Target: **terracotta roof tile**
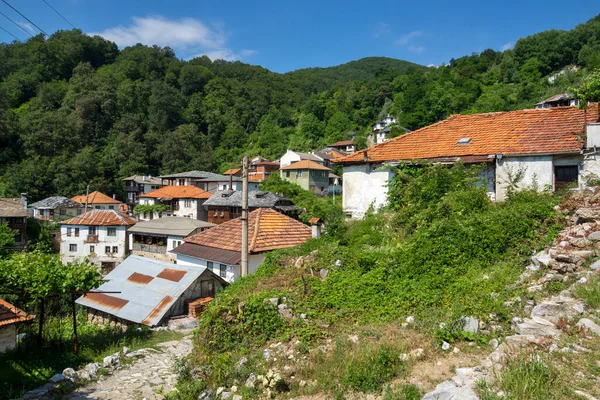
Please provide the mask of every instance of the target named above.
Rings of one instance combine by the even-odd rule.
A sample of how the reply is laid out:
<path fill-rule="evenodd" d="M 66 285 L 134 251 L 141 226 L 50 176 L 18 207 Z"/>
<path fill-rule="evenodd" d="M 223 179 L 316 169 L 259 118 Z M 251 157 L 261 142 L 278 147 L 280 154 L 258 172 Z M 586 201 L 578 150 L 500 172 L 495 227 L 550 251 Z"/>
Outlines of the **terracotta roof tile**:
<path fill-rule="evenodd" d="M 331 146 L 329 147 L 340 146 L 344 146 L 353 145 L 354 143 L 355 142 L 351 139 L 349 140 L 345 140 L 339 141 L 328 146 Z"/>
<path fill-rule="evenodd" d="M 98 191 L 95 191 L 88 194 L 88 204 L 121 204 L 122 202 L 104 194 Z M 86 195 L 84 194 L 83 195 L 79 195 L 70 199 L 81 204 L 86 204 Z"/>
<path fill-rule="evenodd" d="M 223 175 L 236 175 L 240 173 L 241 173 L 241 168 L 231 168 L 224 172 Z"/>
<path fill-rule="evenodd" d="M 333 161 L 342 164 L 364 163 L 366 150 L 369 162 L 424 160 L 434 160 L 446 157 L 486 156 L 492 154 L 516 155 L 529 154 L 567 153 L 580 151 L 579 135 L 585 131 L 585 124 L 598 121 L 598 104 L 591 104 L 587 111 L 574 107 L 558 107 L 547 109 L 536 109 L 467 115 L 454 115 L 444 120 L 345 157 Z M 457 144 L 462 137 L 471 139 L 467 144 Z"/>
<path fill-rule="evenodd" d="M 331 169 L 326 167 L 311 160 L 302 160 L 297 162 L 296 162 L 281 168 L 281 170 L 297 170 L 301 169 L 322 170 L 331 171 Z"/>
<path fill-rule="evenodd" d="M 283 248 L 293 247 L 301 244 L 312 237 L 312 232 L 310 227 L 298 221 L 271 209 L 261 208 L 250 213 L 248 219 L 249 253 L 258 253 Z M 188 237 L 183 240 L 187 243 L 234 251 L 241 252 L 241 218 L 236 218 L 203 232 Z"/>
<path fill-rule="evenodd" d="M 22 322 L 29 321 L 35 318 L 34 316 L 28 314 L 24 311 L 7 302 L 0 298 L 0 326 L 4 326 Z"/>
<path fill-rule="evenodd" d="M 161 188 L 145 194 L 141 195 L 140 198 L 162 198 L 185 199 L 191 198 L 196 199 L 206 199 L 211 198 L 212 194 L 196 186 L 165 186 Z"/>
<path fill-rule="evenodd" d="M 131 226 L 136 224 L 136 220 L 126 214 L 118 212 L 114 210 L 93 210 L 60 223 L 64 225 L 77 225 L 100 226 Z"/>

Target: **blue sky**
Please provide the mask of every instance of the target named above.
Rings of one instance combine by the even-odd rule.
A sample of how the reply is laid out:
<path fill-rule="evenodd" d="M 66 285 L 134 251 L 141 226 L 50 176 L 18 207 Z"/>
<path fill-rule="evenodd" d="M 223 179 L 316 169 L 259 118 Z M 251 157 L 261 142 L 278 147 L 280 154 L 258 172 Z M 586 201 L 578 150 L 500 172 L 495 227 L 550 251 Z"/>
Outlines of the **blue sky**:
<path fill-rule="evenodd" d="M 213 58 L 221 58 L 261 65 L 273 71 L 282 72 L 313 66 L 326 67 L 369 56 L 383 56 L 407 60 L 424 65 L 437 65 L 458 57 L 491 48 L 498 50 L 511 47 L 518 38 L 551 28 L 570 29 L 600 13 L 599 0 L 559 1 L 508 0 L 491 2 L 473 1 L 454 2 L 438 0 L 403 2 L 399 1 L 231 0 L 168 0 L 119 1 L 111 0 L 46 0 L 78 28 L 87 33 L 99 34 L 116 42 L 121 47 L 139 42 L 172 47 L 179 58 L 188 59 L 196 55 L 206 54 Z M 40 0 L 6 0 L 49 34 L 60 29 L 70 29 L 69 25 Z M 19 23 L 26 30 L 36 30 L 5 4 L 0 1 L 0 11 Z M 0 26 L 21 39 L 28 35 L 0 14 Z M 8 42 L 14 39 L 0 29 L 0 41 Z"/>

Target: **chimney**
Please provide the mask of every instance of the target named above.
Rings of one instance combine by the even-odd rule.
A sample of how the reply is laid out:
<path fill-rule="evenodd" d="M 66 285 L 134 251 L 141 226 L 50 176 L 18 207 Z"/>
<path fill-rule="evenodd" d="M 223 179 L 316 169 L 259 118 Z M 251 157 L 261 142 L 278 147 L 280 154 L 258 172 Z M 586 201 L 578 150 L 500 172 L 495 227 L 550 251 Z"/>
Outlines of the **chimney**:
<path fill-rule="evenodd" d="M 116 199 L 116 194 L 113 194 L 112 196 L 113 200 Z"/>
<path fill-rule="evenodd" d="M 600 123 L 591 123 L 586 125 L 586 135 L 587 147 L 588 149 L 596 147 L 600 147 Z"/>
<path fill-rule="evenodd" d="M 28 204 L 27 203 L 27 193 L 21 193 L 21 199 L 24 209 L 27 209 Z"/>
<path fill-rule="evenodd" d="M 366 149 L 363 154 L 363 158 L 364 162 L 368 163 L 369 162 L 368 153 Z"/>
<path fill-rule="evenodd" d="M 321 228 L 322 226 L 321 219 L 316 217 L 310 219 L 309 222 L 311 224 L 312 232 L 312 238 L 320 238 L 321 236 Z"/>

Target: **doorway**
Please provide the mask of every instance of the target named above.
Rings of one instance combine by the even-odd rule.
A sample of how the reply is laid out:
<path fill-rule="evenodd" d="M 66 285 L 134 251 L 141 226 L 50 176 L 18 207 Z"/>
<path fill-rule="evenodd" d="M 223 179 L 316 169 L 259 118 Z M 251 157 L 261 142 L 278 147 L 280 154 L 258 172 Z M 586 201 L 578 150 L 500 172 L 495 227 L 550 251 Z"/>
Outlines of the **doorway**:
<path fill-rule="evenodd" d="M 555 192 L 569 187 L 578 182 L 578 165 L 565 165 L 563 166 L 554 166 L 554 177 L 555 175 L 554 184 Z"/>

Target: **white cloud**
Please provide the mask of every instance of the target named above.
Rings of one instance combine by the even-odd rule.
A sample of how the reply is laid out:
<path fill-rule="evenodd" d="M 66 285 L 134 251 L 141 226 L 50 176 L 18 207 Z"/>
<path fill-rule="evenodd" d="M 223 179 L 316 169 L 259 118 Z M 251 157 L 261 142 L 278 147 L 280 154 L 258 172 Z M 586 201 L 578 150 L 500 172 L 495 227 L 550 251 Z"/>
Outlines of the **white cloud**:
<path fill-rule="evenodd" d="M 514 42 L 507 42 L 501 47 L 501 51 L 505 51 L 513 48 L 514 46 Z"/>
<path fill-rule="evenodd" d="M 22 22 L 18 21 L 16 23 L 21 27 L 30 33 L 34 35 L 38 33 L 39 33 L 32 25 L 26 22 Z"/>
<path fill-rule="evenodd" d="M 148 17 L 133 17 L 131 25 L 108 28 L 103 31 L 90 33 L 90 35 L 98 35 L 115 42 L 120 47 L 130 46 L 139 43 L 148 45 L 169 46 L 185 58 L 206 55 L 213 59 L 238 60 L 256 53 L 254 50 L 242 50 L 238 52 L 233 51 L 227 44 L 228 35 L 220 24 L 208 25 L 194 18 L 170 19 L 160 16 L 150 16 Z"/>
<path fill-rule="evenodd" d="M 423 46 L 414 44 L 415 39 L 419 38 L 423 35 L 423 31 L 417 30 L 418 31 L 413 31 L 406 34 L 402 36 L 395 41 L 396 45 L 401 46 L 406 48 L 410 51 L 416 53 L 422 53 L 427 49 Z"/>
<path fill-rule="evenodd" d="M 376 38 L 380 38 L 380 37 L 385 35 L 391 33 L 391 29 L 389 24 L 384 22 L 379 22 L 375 24 L 375 29 L 373 33 L 373 37 Z"/>

